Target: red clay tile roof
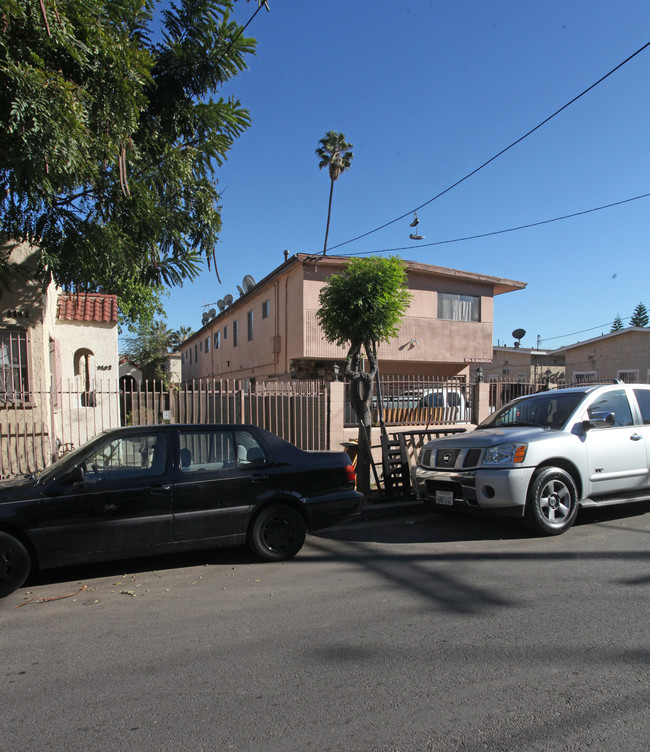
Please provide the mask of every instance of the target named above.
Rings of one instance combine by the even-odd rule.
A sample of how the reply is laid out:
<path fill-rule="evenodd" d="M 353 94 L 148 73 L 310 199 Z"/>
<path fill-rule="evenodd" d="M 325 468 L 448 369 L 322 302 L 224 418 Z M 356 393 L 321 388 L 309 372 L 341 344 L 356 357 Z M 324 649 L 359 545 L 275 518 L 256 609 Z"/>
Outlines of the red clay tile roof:
<path fill-rule="evenodd" d="M 94 293 L 65 293 L 58 296 L 57 313 L 57 319 L 73 321 L 101 322 L 109 323 L 118 321 L 118 313 L 117 296 Z"/>

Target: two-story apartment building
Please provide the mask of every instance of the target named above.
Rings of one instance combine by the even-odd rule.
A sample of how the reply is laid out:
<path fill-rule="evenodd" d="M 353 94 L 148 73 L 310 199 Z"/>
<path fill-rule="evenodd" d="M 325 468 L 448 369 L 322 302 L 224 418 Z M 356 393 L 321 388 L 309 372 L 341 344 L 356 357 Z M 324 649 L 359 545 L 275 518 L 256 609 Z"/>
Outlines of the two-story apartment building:
<path fill-rule="evenodd" d="M 343 366 L 347 350 L 326 341 L 318 323 L 319 293 L 329 276 L 343 272 L 347 259 L 343 257 L 295 254 L 199 329 L 181 348 L 183 381 L 206 378 L 277 379 L 324 377 L 332 380 L 334 363 Z M 451 377 L 469 375 L 470 363 L 492 361 L 493 300 L 495 295 L 523 289 L 526 283 L 497 277 L 414 262 L 405 262 L 412 299 L 397 337 L 378 349 L 382 374 L 432 374 Z"/>

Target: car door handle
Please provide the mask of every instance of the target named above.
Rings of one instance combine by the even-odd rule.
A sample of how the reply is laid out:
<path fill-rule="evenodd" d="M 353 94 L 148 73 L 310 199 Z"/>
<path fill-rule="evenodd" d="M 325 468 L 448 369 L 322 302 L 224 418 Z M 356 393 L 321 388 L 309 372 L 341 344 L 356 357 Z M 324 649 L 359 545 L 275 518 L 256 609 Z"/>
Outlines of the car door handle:
<path fill-rule="evenodd" d="M 630 439 L 633 441 L 638 441 L 642 440 L 643 437 L 640 435 L 636 433 L 630 436 Z"/>
<path fill-rule="evenodd" d="M 150 488 L 150 494 L 159 494 L 170 491 L 171 486 L 169 485 L 162 485 L 158 486 L 155 486 Z"/>
<path fill-rule="evenodd" d="M 256 483 L 269 478 L 269 475 L 261 474 L 255 474 L 251 476 L 251 481 L 252 483 Z"/>

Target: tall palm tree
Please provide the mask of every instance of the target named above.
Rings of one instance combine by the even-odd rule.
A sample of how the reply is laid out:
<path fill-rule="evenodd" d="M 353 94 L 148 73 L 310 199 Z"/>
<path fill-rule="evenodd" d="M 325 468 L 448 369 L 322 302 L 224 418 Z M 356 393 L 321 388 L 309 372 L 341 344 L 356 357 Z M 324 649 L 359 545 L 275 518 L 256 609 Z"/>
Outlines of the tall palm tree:
<path fill-rule="evenodd" d="M 319 142 L 320 146 L 315 153 L 320 159 L 319 168 L 328 167 L 331 183 L 330 188 L 327 221 L 323 253 L 326 254 L 331 212 L 332 198 L 334 183 L 343 171 L 349 169 L 353 155 L 352 150 L 352 144 L 346 143 L 344 134 L 333 131 L 328 131 L 325 136 Z"/>

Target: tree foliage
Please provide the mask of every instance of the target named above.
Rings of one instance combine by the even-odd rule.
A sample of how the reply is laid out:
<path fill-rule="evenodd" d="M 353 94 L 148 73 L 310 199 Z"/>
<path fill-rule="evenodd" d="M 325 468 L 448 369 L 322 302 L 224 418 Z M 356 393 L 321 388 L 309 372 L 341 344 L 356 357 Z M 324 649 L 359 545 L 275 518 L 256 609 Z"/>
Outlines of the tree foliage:
<path fill-rule="evenodd" d="M 369 434 L 362 435 L 362 431 L 370 428 L 372 419 L 372 397 L 374 380 L 378 371 L 377 347 L 381 343 L 390 341 L 398 334 L 400 323 L 411 299 L 405 265 L 398 257 L 370 257 L 365 259 L 356 258 L 349 261 L 342 274 L 332 276 L 321 290 L 319 297 L 320 306 L 317 316 L 327 341 L 348 347 L 345 376 L 351 380 L 350 400 L 359 420 L 359 459 L 358 464 L 359 488 L 366 492 L 369 488 L 369 453 L 365 451 L 368 445 Z M 361 361 L 364 351 L 368 362 L 367 370 Z"/>
<path fill-rule="evenodd" d="M 132 322 L 149 311 L 152 295 L 156 300 L 161 290 L 194 278 L 204 262 L 213 263 L 221 224 L 216 172 L 237 137 L 251 124 L 248 112 L 234 98 L 213 98 L 220 86 L 245 68 L 245 57 L 254 52 L 254 40 L 241 36 L 242 28 L 231 19 L 232 0 L 177 0 L 161 10 L 161 39 L 152 41 L 155 0 L 3 0 L 3 32 L 0 36 L 0 110 L 4 127 L 0 133 L 0 229 L 10 238 L 25 239 L 39 247 L 39 276 L 45 284 L 52 276 L 63 288 L 118 293 L 122 310 Z M 0 276 L 11 270 L 0 260 Z"/>
<path fill-rule="evenodd" d="M 174 333 L 170 331 L 164 322 L 155 320 L 152 324 L 141 322 L 133 336 L 126 338 L 122 355 L 141 370 L 145 380 L 160 382 L 165 386 L 169 386 L 170 376 L 167 365 L 170 350 L 172 346 Z"/>
<path fill-rule="evenodd" d="M 330 130 L 320 141 L 315 153 L 319 158 L 319 169 L 327 167 L 330 178 L 330 187 L 327 220 L 323 254 L 326 255 L 331 213 L 333 190 L 334 183 L 345 170 L 349 169 L 354 155 L 351 150 L 353 146 L 345 141 L 345 134 Z"/>
<path fill-rule="evenodd" d="M 630 320 L 630 325 L 636 327 L 643 327 L 647 326 L 650 320 L 648 312 L 645 305 L 641 301 L 635 308 L 632 316 Z"/>
<path fill-rule="evenodd" d="M 622 330 L 624 327 L 623 322 L 619 314 L 617 314 L 612 324 L 612 326 L 610 332 L 614 332 Z"/>

